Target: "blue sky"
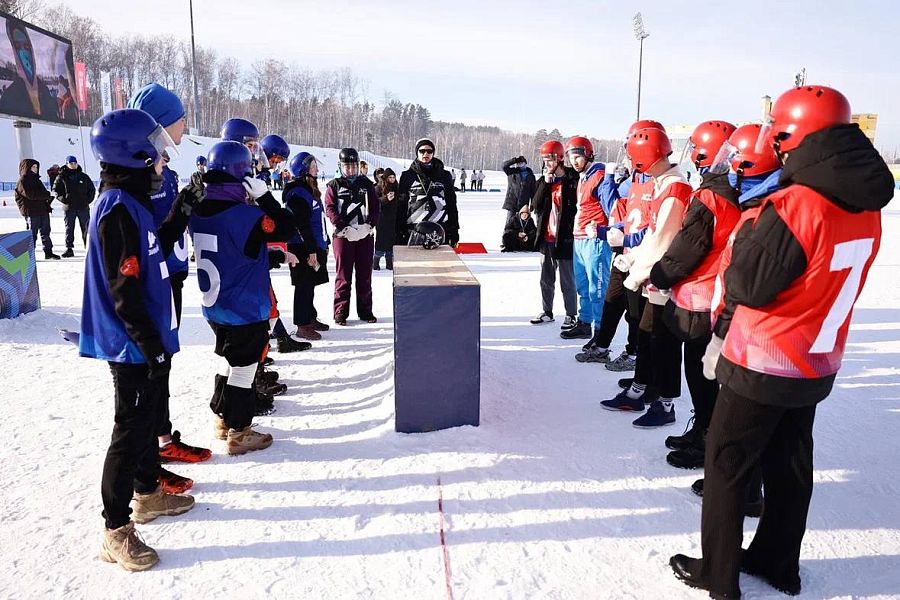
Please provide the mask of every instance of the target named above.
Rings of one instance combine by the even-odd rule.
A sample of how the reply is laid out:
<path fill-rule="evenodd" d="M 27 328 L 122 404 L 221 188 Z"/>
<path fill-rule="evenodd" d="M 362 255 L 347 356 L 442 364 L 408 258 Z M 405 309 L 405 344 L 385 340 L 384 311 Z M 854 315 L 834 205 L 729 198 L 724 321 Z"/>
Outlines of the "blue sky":
<path fill-rule="evenodd" d="M 275 57 L 317 68 L 351 67 L 369 81 L 368 97 L 380 104 L 387 89 L 401 99 L 427 105 L 435 118 L 477 124 L 495 124 L 516 131 L 559 128 L 565 134 L 584 133 L 600 137 L 621 137 L 635 117 L 638 47 L 632 31 L 632 16 L 640 9 L 650 37 L 645 41 L 641 116 L 672 124 L 692 125 L 706 119 L 745 121 L 759 118 L 762 95 L 775 96 L 792 86 L 794 73 L 806 66 L 809 82 L 831 85 L 846 93 L 855 112 L 880 113 L 876 144 L 887 155 L 900 150 L 900 30 L 900 4 L 886 1 L 829 2 L 825 0 L 729 2 L 486 1 L 457 0 L 453 2 L 317 1 L 277 3 L 263 12 L 241 0 L 194 0 L 196 43 L 250 62 L 261 57 Z M 120 3 L 114 15 L 102 0 L 69 0 L 72 7 L 96 20 L 109 32 L 190 35 L 186 0 L 157 0 L 152 3 Z"/>

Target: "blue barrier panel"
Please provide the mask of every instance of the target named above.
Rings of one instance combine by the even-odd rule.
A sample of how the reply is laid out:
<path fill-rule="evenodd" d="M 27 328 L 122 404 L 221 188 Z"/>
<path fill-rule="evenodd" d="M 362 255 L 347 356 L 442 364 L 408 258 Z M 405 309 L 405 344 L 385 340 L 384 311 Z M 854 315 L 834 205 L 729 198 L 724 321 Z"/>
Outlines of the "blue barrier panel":
<path fill-rule="evenodd" d="M 35 262 L 35 255 L 31 231 L 24 231 L 0 235 L 0 318 L 13 318 L 25 313 L 34 311 L 40 308 L 40 297 Z"/>
<path fill-rule="evenodd" d="M 448 245 L 432 250 L 395 246 L 394 251 L 394 348 L 395 430 L 404 433 L 425 432 L 465 425 L 479 425 L 480 415 L 480 285 L 465 265 Z"/>

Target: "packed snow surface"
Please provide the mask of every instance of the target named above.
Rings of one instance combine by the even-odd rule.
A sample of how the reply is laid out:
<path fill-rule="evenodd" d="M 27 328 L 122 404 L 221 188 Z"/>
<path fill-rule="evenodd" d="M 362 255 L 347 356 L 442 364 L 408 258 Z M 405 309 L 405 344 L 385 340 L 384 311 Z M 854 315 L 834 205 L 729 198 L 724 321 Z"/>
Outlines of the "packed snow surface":
<path fill-rule="evenodd" d="M 676 407 L 677 425 L 648 432 L 631 427 L 633 416 L 600 410 L 599 401 L 614 396 L 618 374 L 573 359 L 582 342 L 559 339 L 562 300 L 557 293 L 557 323 L 533 327 L 527 320 L 540 312 L 538 254 L 499 254 L 503 194 L 469 193 L 459 196 L 462 241 L 483 242 L 491 253 L 463 257 L 482 285 L 481 425 L 410 436 L 393 431 L 391 272 L 374 273 L 375 325 L 352 320 L 346 328 L 333 327 L 311 351 L 273 357 L 289 393 L 276 399 L 277 413 L 255 421 L 277 440 L 269 450 L 229 458 L 214 437 L 208 402 L 214 378 L 213 337 L 202 316 L 194 266 L 186 286 L 180 353 L 175 357 L 171 381 L 173 422 L 187 443 L 213 448 L 211 462 L 169 468 L 195 480 L 196 507 L 184 516 L 162 518 L 138 528 L 146 541 L 160 552 L 161 562 L 149 572 L 130 574 L 97 558 L 101 535 L 100 473 L 112 426 L 113 399 L 110 373 L 105 363 L 78 357 L 76 349 L 58 336 L 56 328 L 78 329 L 84 249 L 76 247 L 76 259 L 37 262 L 43 309 L 0 325 L 2 480 L 0 491 L 0 598 L 265 598 L 493 599 L 704 598 L 675 579 L 666 563 L 672 553 L 699 554 L 700 502 L 688 488 L 701 473 L 674 469 L 665 463 L 664 437 L 681 432 L 691 414 L 686 385 Z M 900 206 L 896 200 L 884 213 L 884 242 L 855 311 L 844 365 L 832 396 L 820 405 L 815 428 L 815 488 L 802 556 L 803 598 L 900 597 L 900 311 Z M 289 325 L 292 290 L 286 269 L 271 275 Z M 760 581 L 746 576 L 740 581 L 746 598 L 783 598 Z M 330 322 L 333 282 L 317 288 L 316 303 L 320 315 Z M 23 228 L 14 206 L 0 207 L 0 232 Z M 56 251 L 64 250 L 61 210 L 52 215 Z M 623 349 L 624 323 L 612 348 L 615 355 Z M 744 531 L 751 536 L 757 521 L 747 520 Z"/>

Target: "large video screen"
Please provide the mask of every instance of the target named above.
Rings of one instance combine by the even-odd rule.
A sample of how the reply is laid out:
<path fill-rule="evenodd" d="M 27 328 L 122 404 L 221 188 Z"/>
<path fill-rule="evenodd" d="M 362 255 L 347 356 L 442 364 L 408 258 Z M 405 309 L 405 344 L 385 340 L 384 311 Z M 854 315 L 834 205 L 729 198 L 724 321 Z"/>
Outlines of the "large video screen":
<path fill-rule="evenodd" d="M 72 45 L 70 41 L 0 11 L 0 114 L 31 120 L 37 120 L 74 125 L 78 124 Z"/>

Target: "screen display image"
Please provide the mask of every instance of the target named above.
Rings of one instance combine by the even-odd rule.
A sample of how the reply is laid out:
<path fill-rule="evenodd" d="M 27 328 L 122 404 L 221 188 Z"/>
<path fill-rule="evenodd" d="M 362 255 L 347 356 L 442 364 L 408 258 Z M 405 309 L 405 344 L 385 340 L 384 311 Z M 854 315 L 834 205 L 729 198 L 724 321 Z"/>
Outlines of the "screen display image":
<path fill-rule="evenodd" d="M 0 114 L 27 119 L 74 125 L 78 124 L 72 45 L 70 41 L 4 13 L 0 12 Z"/>

